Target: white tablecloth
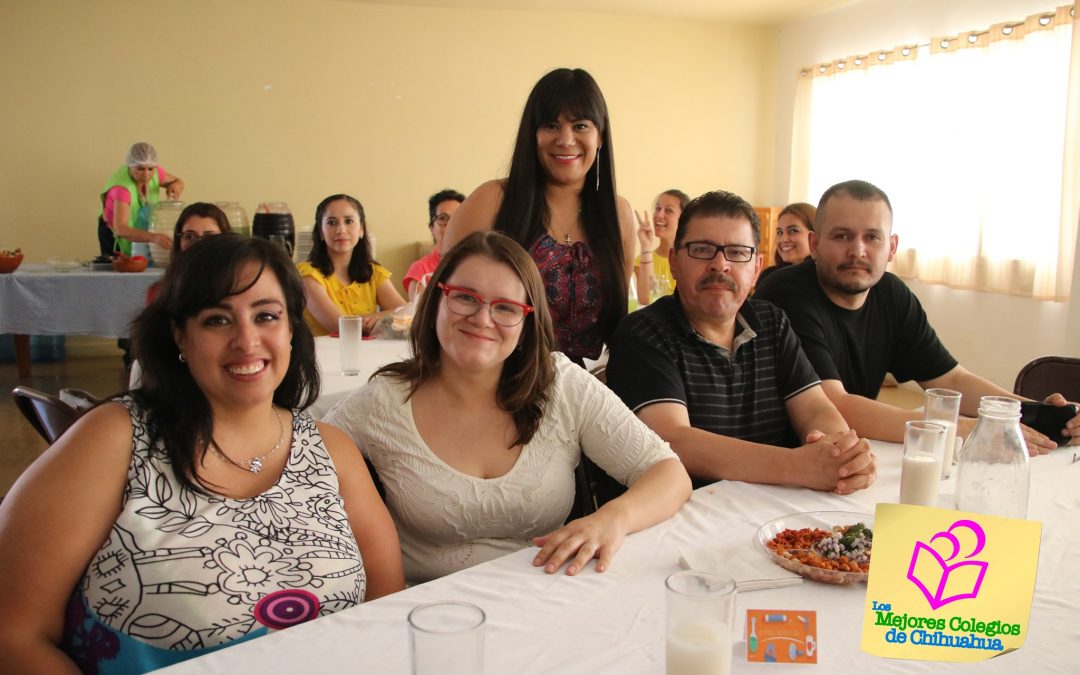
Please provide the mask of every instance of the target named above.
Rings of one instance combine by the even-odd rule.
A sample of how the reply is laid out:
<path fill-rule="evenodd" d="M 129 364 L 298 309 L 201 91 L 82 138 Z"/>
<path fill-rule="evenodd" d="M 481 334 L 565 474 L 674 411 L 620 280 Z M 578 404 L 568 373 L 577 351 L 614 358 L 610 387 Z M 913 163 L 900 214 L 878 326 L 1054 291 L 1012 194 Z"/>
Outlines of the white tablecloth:
<path fill-rule="evenodd" d="M 317 357 L 322 384 L 320 396 L 307 411 L 317 420 L 322 418 L 336 402 L 342 399 L 350 392 L 366 383 L 370 377 L 379 367 L 408 358 L 410 352 L 409 341 L 400 339 L 375 339 L 363 341 L 362 351 L 361 371 L 358 375 L 346 376 L 341 374 L 340 363 L 340 342 L 338 338 L 323 336 L 315 339 Z"/>
<path fill-rule="evenodd" d="M 85 334 L 106 337 L 127 337 L 129 323 L 145 305 L 146 289 L 161 277 L 164 269 L 152 268 L 140 273 L 98 272 L 83 268 L 64 273 L 54 272 L 46 265 L 24 265 L 14 273 L 0 275 L 0 333 L 39 335 Z"/>
<path fill-rule="evenodd" d="M 900 446 L 874 443 L 881 467 L 878 481 L 871 489 L 845 497 L 802 489 L 724 482 L 696 490 L 692 500 L 671 520 L 628 537 L 609 571 L 598 575 L 590 569 L 576 577 L 546 574 L 529 564 L 536 549 L 529 549 L 337 614 L 229 648 L 171 668 L 169 673 L 410 673 L 406 614 L 418 604 L 436 600 L 463 599 L 479 604 L 486 612 L 487 674 L 655 674 L 664 673 L 664 578 L 676 570 L 679 548 L 733 542 L 749 545 L 760 523 L 794 512 L 817 510 L 873 511 L 876 502 L 898 499 Z M 1080 464 L 1069 463 L 1075 449 L 1063 449 L 1032 461 L 1032 492 L 1028 518 L 1044 521 L 1036 590 L 1026 645 L 1018 651 L 974 665 L 882 659 L 859 651 L 866 586 L 838 587 L 809 582 L 793 587 L 739 594 L 737 615 L 741 622 L 747 608 L 817 610 L 820 673 L 932 673 L 943 672 L 1028 674 L 1076 671 L 1080 656 L 1080 489 Z M 745 662 L 745 642 L 735 643 L 734 673 L 805 672 L 799 668 Z"/>

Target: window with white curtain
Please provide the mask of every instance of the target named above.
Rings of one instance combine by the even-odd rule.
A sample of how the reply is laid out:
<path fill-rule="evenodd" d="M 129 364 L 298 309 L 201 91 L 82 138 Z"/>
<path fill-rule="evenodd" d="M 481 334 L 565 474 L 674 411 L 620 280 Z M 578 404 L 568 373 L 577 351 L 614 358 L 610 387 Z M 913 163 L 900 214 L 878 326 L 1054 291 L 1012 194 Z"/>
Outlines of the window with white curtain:
<path fill-rule="evenodd" d="M 900 236 L 900 252 L 890 269 L 902 276 L 958 287 L 1061 300 L 1068 296 L 1077 223 L 1073 207 L 1063 208 L 1063 184 L 1068 184 L 1067 117 L 1073 26 L 1069 7 L 1013 24 L 1002 24 L 982 32 L 932 39 L 931 43 L 849 58 L 803 71 L 797 88 L 792 169 L 792 201 L 814 201 L 828 186 L 854 177 L 870 181 L 888 193 L 895 209 L 894 232 Z M 1068 205 L 1076 200 L 1065 194 Z"/>

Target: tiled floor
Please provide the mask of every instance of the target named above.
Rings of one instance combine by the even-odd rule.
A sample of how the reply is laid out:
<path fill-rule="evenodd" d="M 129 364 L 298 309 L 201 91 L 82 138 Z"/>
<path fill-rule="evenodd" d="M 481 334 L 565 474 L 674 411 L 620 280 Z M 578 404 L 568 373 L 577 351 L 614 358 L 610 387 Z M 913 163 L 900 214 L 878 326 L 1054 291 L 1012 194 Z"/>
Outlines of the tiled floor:
<path fill-rule="evenodd" d="M 55 395 L 60 388 L 69 387 L 79 388 L 100 396 L 115 393 L 126 387 L 126 373 L 118 349 L 109 349 L 96 344 L 90 351 L 92 355 L 71 355 L 64 361 L 56 363 L 36 363 L 32 365 L 32 376 L 26 379 L 19 379 L 15 363 L 0 364 L 0 450 L 0 496 L 4 495 L 26 467 L 47 447 L 47 443 L 35 432 L 16 407 L 10 395 L 11 389 L 17 385 L 29 386 Z"/>

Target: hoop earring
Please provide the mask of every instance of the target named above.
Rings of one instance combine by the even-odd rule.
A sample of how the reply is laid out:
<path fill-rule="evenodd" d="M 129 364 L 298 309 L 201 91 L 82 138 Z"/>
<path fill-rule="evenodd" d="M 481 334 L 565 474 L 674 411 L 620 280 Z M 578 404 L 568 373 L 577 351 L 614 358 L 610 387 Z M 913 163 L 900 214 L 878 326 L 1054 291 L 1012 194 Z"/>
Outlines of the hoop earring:
<path fill-rule="evenodd" d="M 600 153 L 602 148 L 598 148 L 597 150 L 595 162 L 596 166 L 596 191 L 600 191 Z"/>
<path fill-rule="evenodd" d="M 179 351 L 178 356 L 178 360 L 182 363 L 186 363 L 186 360 L 183 353 Z"/>

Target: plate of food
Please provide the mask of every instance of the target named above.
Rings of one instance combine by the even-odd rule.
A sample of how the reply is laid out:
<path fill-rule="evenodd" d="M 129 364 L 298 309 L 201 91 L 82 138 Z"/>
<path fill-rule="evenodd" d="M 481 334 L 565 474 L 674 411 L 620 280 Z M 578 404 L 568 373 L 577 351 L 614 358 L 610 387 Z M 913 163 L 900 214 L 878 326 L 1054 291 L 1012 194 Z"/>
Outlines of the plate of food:
<path fill-rule="evenodd" d="M 806 578 L 825 583 L 844 585 L 865 582 L 869 573 L 873 534 L 873 515 L 846 511 L 817 511 L 792 514 L 775 519 L 763 525 L 754 537 L 755 546 L 777 564 Z"/>

